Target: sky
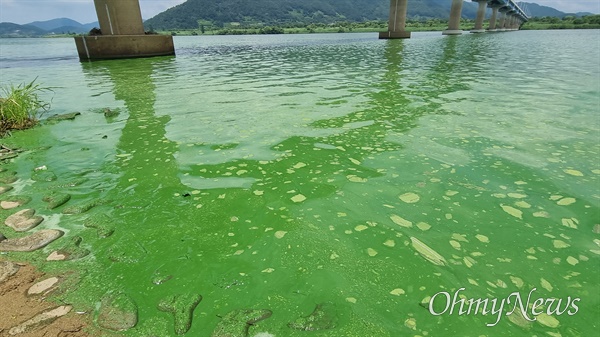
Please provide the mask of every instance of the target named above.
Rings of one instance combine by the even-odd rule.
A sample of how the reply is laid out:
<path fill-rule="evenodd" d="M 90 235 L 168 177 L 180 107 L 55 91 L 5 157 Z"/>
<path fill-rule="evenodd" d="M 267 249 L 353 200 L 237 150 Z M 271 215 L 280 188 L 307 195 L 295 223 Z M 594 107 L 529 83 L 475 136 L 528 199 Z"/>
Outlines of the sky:
<path fill-rule="evenodd" d="M 93 0 L 0 0 L 0 22 L 11 22 L 19 24 L 24 24 L 36 21 L 43 21 L 58 18 L 70 18 L 83 24 L 97 21 Z M 536 3 L 540 5 L 549 6 L 565 12 L 591 12 L 596 14 L 600 14 L 600 0 L 521 0 L 527 2 Z M 143 18 L 148 19 L 163 11 L 186 1 L 187 0 L 139 0 Z M 449 0 L 439 0 L 442 1 L 451 1 Z"/>

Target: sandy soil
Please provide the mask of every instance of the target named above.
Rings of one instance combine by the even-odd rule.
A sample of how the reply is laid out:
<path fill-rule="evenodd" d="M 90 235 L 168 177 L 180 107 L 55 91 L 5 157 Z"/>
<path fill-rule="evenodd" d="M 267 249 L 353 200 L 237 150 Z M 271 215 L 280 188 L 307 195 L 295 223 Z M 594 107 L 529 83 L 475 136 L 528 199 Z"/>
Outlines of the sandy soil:
<path fill-rule="evenodd" d="M 45 279 L 44 274 L 38 271 L 29 265 L 17 263 L 21 266 L 18 272 L 4 281 L 0 283 L 0 337 L 13 336 L 9 333 L 10 329 L 30 319 L 38 314 L 47 310 L 52 309 L 65 304 L 51 302 L 42 295 L 27 296 L 27 290 L 33 285 L 40 281 Z M 88 337 L 95 335 L 87 332 L 91 324 L 91 318 L 89 314 L 78 314 L 72 309 L 67 315 L 58 318 L 49 324 L 36 327 L 29 331 L 15 335 L 19 337 Z"/>

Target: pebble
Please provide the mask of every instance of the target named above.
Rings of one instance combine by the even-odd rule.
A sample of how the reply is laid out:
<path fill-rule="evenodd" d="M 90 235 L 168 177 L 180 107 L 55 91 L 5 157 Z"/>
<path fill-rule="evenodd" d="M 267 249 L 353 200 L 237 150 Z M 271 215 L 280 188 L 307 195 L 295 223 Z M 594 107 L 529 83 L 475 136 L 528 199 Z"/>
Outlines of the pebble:
<path fill-rule="evenodd" d="M 228 337 L 249 336 L 248 331 L 250 327 L 258 322 L 271 317 L 272 313 L 270 310 L 264 309 L 236 309 L 223 316 L 221 320 L 210 337 Z"/>
<path fill-rule="evenodd" d="M 45 259 L 48 261 L 62 261 L 66 259 L 66 256 L 58 253 L 58 251 L 54 251 Z"/>
<path fill-rule="evenodd" d="M 7 210 L 15 208 L 21 206 L 21 203 L 17 201 L 1 201 L 0 203 L 0 207 L 3 209 Z"/>
<path fill-rule="evenodd" d="M 0 242 L 0 251 L 7 251 L 28 252 L 36 250 L 44 247 L 55 240 L 61 237 L 65 233 L 61 231 L 53 229 L 44 229 L 24 237 L 18 238 L 7 239 Z"/>
<path fill-rule="evenodd" d="M 22 210 L 17 212 L 11 215 L 5 220 L 5 224 L 8 226 L 12 226 L 17 223 L 24 221 L 31 218 L 35 213 L 35 210 L 31 209 L 24 209 Z"/>
<path fill-rule="evenodd" d="M 15 175 L 11 173 L 12 174 L 5 174 L 2 176 L 0 176 L 0 182 L 6 184 L 11 184 L 18 180 L 18 179 Z"/>
<path fill-rule="evenodd" d="M 83 204 L 74 205 L 64 208 L 62 212 L 64 214 L 81 214 L 86 212 L 97 205 L 97 203 L 93 201 L 92 202 L 82 203 Z"/>
<path fill-rule="evenodd" d="M 97 322 L 100 327 L 114 331 L 122 331 L 131 329 L 138 323 L 138 308 L 134 301 L 127 295 L 123 293 L 115 293 L 109 292 L 102 298 L 100 307 L 98 310 Z"/>
<path fill-rule="evenodd" d="M 318 304 L 310 315 L 306 317 L 302 317 L 297 319 L 293 322 L 288 323 L 288 327 L 296 330 L 305 331 L 316 331 L 334 329 L 337 324 L 337 318 L 335 312 L 335 306 L 331 303 L 322 303 Z"/>
<path fill-rule="evenodd" d="M 47 258 L 46 261 L 53 261 L 74 260 L 82 258 L 90 254 L 90 250 L 80 247 L 82 240 L 81 236 L 76 236 L 70 239 L 62 248 L 52 252 Z"/>
<path fill-rule="evenodd" d="M 52 290 L 55 285 L 60 281 L 57 277 L 52 277 L 47 279 L 46 279 L 35 284 L 30 287 L 27 292 L 28 295 L 38 295 L 43 293 L 46 294 Z"/>
<path fill-rule="evenodd" d="M 27 231 L 36 227 L 44 220 L 43 217 L 39 216 L 35 216 L 35 217 L 19 223 L 14 226 L 10 226 L 17 232 L 23 232 Z"/>
<path fill-rule="evenodd" d="M 175 326 L 174 326 L 176 334 L 181 335 L 185 334 L 191 328 L 193 313 L 198 304 L 202 300 L 202 296 L 199 294 L 182 294 L 178 295 L 169 296 L 160 301 L 157 308 L 161 311 L 171 313 L 174 317 Z"/>
<path fill-rule="evenodd" d="M 57 180 L 57 176 L 51 171 L 43 170 L 35 170 L 31 177 L 32 180 L 40 182 L 51 182 Z"/>
<path fill-rule="evenodd" d="M 106 238 L 112 235 L 115 229 L 106 224 L 115 223 L 110 217 L 106 215 L 101 213 L 101 214 L 96 215 L 89 218 L 83 223 L 86 228 L 93 228 L 97 230 L 97 234 L 99 238 Z"/>
<path fill-rule="evenodd" d="M 50 310 L 45 311 L 22 323 L 12 328 L 7 333 L 12 336 L 27 332 L 32 331 L 51 323 L 58 318 L 63 316 L 67 314 L 72 310 L 72 306 L 68 305 L 64 306 L 60 306 Z"/>
<path fill-rule="evenodd" d="M 5 220 L 5 224 L 13 229 L 18 232 L 22 232 L 27 231 L 35 227 L 41 223 L 44 219 L 40 216 L 34 216 L 36 210 L 30 209 L 24 209 L 10 216 Z"/>
<path fill-rule="evenodd" d="M 12 276 L 18 271 L 20 267 L 17 265 L 9 261 L 0 261 L 0 283 L 1 283 L 5 281 Z"/>
<path fill-rule="evenodd" d="M 11 186 L 0 186 L 0 194 L 3 194 L 13 189 L 13 187 Z"/>
<path fill-rule="evenodd" d="M 57 114 L 53 115 L 48 117 L 47 120 L 49 122 L 55 121 L 72 120 L 74 119 L 82 113 L 78 112 L 71 112 L 73 113 Z"/>
<path fill-rule="evenodd" d="M 45 196 L 44 196 L 42 200 L 48 203 L 47 208 L 51 210 L 52 209 L 56 208 L 64 204 L 70 200 L 72 195 L 64 193 L 54 192 Z"/>

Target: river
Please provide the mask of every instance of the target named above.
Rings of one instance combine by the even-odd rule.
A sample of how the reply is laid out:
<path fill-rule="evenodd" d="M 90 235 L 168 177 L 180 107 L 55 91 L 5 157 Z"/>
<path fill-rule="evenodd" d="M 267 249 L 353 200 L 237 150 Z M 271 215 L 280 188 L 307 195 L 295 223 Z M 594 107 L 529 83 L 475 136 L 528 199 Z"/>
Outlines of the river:
<path fill-rule="evenodd" d="M 5 166 L 20 176 L 11 194 L 31 196 L 30 205 L 46 218 L 38 228 L 61 228 L 66 236 L 38 253 L 8 255 L 28 259 L 45 270 L 78 270 L 79 287 L 59 297 L 83 310 L 93 310 L 108 290 L 125 293 L 139 308 L 139 323 L 124 336 L 173 335 L 173 318 L 156 307 L 161 300 L 175 294 L 200 294 L 202 298 L 194 313 L 189 336 L 209 336 L 227 313 L 237 309 L 269 309 L 273 316 L 249 327 L 249 336 L 576 336 L 593 336 L 600 327 L 600 234 L 600 30 L 526 31 L 447 37 L 438 33 L 414 33 L 411 40 L 378 41 L 376 34 L 338 34 L 174 37 L 177 56 L 79 63 L 73 39 L 0 39 L 0 84 L 36 82 L 53 90 L 41 96 L 53 104 L 49 115 L 80 111 L 78 118 L 15 133 L 1 142 L 29 150 Z M 42 197 L 54 185 L 73 196 L 65 206 L 94 202 L 95 208 L 73 215 L 46 210 Z M 48 254 L 78 235 L 89 255 L 74 261 L 42 263 Z M 469 299 L 507 301 L 502 314 L 467 311 Z M 545 301 L 534 315 L 526 305 L 508 317 L 504 311 L 514 308 L 518 298 Z M 112 233 L 109 237 L 82 225 L 93 218 Z M 57 178 L 53 181 L 31 179 L 42 165 Z M 447 304 L 458 291 L 466 306 Z M 107 109 L 119 115 L 105 118 Z M 539 318 L 531 323 L 522 316 Z"/>

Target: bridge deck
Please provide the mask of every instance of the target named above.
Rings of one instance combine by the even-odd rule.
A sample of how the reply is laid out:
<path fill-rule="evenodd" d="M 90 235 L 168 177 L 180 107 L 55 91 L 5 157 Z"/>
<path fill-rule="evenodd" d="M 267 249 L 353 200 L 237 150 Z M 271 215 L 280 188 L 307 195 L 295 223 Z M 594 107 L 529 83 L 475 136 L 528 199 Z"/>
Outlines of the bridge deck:
<path fill-rule="evenodd" d="M 520 7 L 517 3 L 512 0 L 492 0 L 487 2 L 490 7 L 497 7 L 506 8 L 511 11 L 515 12 L 516 14 L 517 15 L 526 21 L 528 21 L 529 17 Z"/>

